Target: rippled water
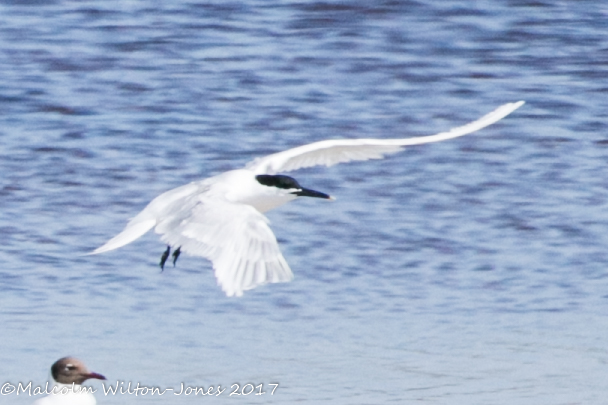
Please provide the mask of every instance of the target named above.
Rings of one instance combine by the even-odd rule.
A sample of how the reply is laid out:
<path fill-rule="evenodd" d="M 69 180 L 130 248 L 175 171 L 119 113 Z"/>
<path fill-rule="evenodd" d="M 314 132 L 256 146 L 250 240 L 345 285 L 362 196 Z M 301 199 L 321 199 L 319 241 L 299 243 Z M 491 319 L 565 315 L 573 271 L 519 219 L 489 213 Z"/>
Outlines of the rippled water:
<path fill-rule="evenodd" d="M 608 6 L 596 1 L 377 1 L 223 2 L 63 1 L 0 1 L 0 227 L 3 237 L 0 274 L 0 381 L 45 383 L 51 362 L 70 353 L 110 379 L 164 388 L 241 384 L 280 384 L 273 396 L 220 397 L 103 395 L 101 383 L 93 382 L 99 404 L 170 403 L 268 403 L 602 404 L 607 396 L 608 216 L 607 157 Z M 269 214 L 283 251 L 297 278 L 291 283 L 260 288 L 230 300 L 216 286 L 208 261 L 183 256 L 176 267 L 160 273 L 157 264 L 164 247 L 153 234 L 121 249 L 101 256 L 82 256 L 111 237 L 154 196 L 173 187 L 240 166 L 257 156 L 325 138 L 392 137 L 432 134 L 473 120 L 503 103 L 522 99 L 528 104 L 498 124 L 463 139 L 409 149 L 386 160 L 304 170 L 294 174 L 303 185 L 336 195 L 337 202 L 299 201 Z M 8 395 L 13 404 L 31 404 L 33 397 Z"/>

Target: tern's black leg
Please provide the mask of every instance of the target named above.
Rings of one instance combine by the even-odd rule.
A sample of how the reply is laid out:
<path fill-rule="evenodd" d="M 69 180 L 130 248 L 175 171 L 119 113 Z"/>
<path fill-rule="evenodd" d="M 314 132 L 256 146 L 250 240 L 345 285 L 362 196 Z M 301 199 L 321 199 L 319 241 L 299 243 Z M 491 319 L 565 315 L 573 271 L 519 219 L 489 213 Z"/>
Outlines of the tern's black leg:
<path fill-rule="evenodd" d="M 160 262 L 161 272 L 164 270 L 164 266 L 166 261 L 167 260 L 170 253 L 170 246 L 167 246 L 167 248 L 162 254 Z"/>
<path fill-rule="evenodd" d="M 177 260 L 181 253 L 181 247 L 178 247 L 173 253 L 172 255 L 173 259 L 173 265 L 175 266 Z"/>

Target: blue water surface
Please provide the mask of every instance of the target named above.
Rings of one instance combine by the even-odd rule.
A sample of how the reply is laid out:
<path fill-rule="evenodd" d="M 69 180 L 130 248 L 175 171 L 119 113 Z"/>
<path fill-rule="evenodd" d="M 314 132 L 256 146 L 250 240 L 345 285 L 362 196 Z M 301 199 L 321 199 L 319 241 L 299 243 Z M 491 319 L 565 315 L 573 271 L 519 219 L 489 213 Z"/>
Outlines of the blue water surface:
<path fill-rule="evenodd" d="M 104 394 L 102 382 L 92 381 L 99 404 L 301 403 L 316 404 L 604 404 L 607 398 L 608 220 L 608 4 L 589 0 L 436 1 L 186 1 L 0 1 L 0 258 L 0 383 L 46 383 L 53 361 L 72 354 L 109 379 L 105 386 L 119 382 L 168 390 L 165 395 Z M 173 187 L 244 165 L 255 157 L 327 138 L 392 138 L 433 134 L 472 121 L 503 103 L 526 99 L 526 105 L 499 123 L 465 138 L 410 148 L 385 160 L 308 169 L 293 173 L 302 185 L 337 196 L 337 201 L 298 201 L 268 214 L 295 277 L 292 283 L 270 285 L 228 299 L 217 286 L 208 260 L 185 256 L 161 273 L 157 264 L 164 247 L 154 233 L 104 256 L 83 256 L 114 235 L 155 196 Z M 228 387 L 221 396 L 174 395 L 183 385 L 190 387 Z M 229 395 L 231 384 L 263 386 L 264 395 Z M 14 404 L 29 404 L 36 398 L 16 393 L 3 396 Z"/>

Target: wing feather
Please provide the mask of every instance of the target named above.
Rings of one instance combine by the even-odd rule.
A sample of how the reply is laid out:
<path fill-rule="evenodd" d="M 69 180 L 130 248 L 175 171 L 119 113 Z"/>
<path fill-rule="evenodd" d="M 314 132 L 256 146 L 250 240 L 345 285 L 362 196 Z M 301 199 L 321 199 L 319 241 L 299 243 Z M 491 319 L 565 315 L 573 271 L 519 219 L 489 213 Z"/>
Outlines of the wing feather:
<path fill-rule="evenodd" d="M 123 230 L 117 235 L 101 246 L 88 254 L 99 254 L 119 248 L 136 240 L 158 224 L 157 219 L 168 216 L 175 219 L 174 211 L 181 212 L 185 211 L 193 205 L 187 201 L 192 201 L 192 197 L 206 190 L 208 186 L 204 180 L 203 181 L 193 182 L 168 191 L 160 195 L 150 202 L 138 215 L 131 219 Z M 171 222 L 165 221 L 163 226 L 171 226 Z"/>
<path fill-rule="evenodd" d="M 350 161 L 376 159 L 384 158 L 388 154 L 399 152 L 403 147 L 441 141 L 458 137 L 477 131 L 498 121 L 511 113 L 524 104 L 524 100 L 518 102 L 505 104 L 477 120 L 460 127 L 454 128 L 449 131 L 429 136 L 400 139 L 361 139 L 325 140 L 287 150 L 256 159 L 249 163 L 246 168 L 258 174 L 275 174 L 281 172 L 287 172 L 303 168 L 320 165 L 329 166 Z"/>
<path fill-rule="evenodd" d="M 176 214 L 174 218 L 167 218 L 158 224 L 155 230 L 160 234 L 163 241 L 173 246 L 181 246 L 181 251 L 197 256 L 202 256 L 212 261 L 217 282 L 228 296 L 240 296 L 245 291 L 266 283 L 287 282 L 293 278 L 293 274 L 281 253 L 276 238 L 270 228 L 266 217 L 251 206 L 212 198 L 206 198 L 199 195 L 197 204 Z"/>

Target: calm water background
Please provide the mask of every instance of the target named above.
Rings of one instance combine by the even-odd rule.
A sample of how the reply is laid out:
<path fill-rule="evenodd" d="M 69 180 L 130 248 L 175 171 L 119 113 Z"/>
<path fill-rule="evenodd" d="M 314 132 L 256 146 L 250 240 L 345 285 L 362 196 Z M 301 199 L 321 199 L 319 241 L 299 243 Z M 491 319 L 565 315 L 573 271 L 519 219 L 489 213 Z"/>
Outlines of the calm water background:
<path fill-rule="evenodd" d="M 103 395 L 100 382 L 93 382 L 99 404 L 299 403 L 364 404 L 399 403 L 460 404 L 603 404 L 608 396 L 608 119 L 608 4 L 600 1 L 248 1 L 244 2 L 52 1 L 0 1 L 0 229 L 2 233 L 0 280 L 0 381 L 45 383 L 51 362 L 70 353 L 110 379 L 179 390 L 180 383 L 196 386 L 280 383 L 274 396 L 218 397 Z M 473 120 L 504 103 L 522 99 L 528 103 L 502 122 L 466 138 L 409 149 L 386 160 L 304 170 L 294 174 L 303 185 L 336 195 L 337 202 L 299 201 L 269 214 L 283 251 L 296 276 L 292 283 L 259 288 L 238 299 L 227 299 L 215 284 L 208 261 L 187 256 L 161 274 L 157 265 L 164 247 L 153 233 L 120 250 L 100 256 L 81 256 L 111 238 L 153 197 L 173 187 L 243 165 L 254 157 L 326 138 L 397 137 L 432 134 Z M 14 404 L 32 403 L 30 396 L 4 396 Z"/>

